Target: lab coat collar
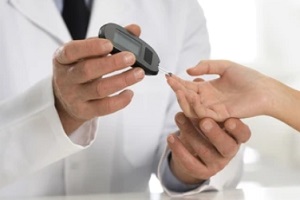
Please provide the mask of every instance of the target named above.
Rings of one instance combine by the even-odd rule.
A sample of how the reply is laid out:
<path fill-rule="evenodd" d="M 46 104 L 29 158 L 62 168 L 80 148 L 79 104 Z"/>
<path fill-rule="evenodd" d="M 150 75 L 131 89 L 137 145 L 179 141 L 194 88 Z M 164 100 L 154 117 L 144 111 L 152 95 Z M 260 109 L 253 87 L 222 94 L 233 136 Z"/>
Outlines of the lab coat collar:
<path fill-rule="evenodd" d="M 32 22 L 35 26 L 45 32 L 51 36 L 60 43 L 64 43 L 71 40 L 71 37 L 66 27 L 59 11 L 56 6 L 54 1 L 52 0 L 7 0 L 12 6 L 14 8 L 19 12 L 26 18 Z"/>
<path fill-rule="evenodd" d="M 123 20 L 127 19 L 128 21 L 128 14 L 132 11 L 130 10 L 132 6 L 127 0 L 118 1 L 120 0 L 93 0 L 93 2 L 91 16 L 87 33 L 87 37 L 93 37 L 97 36 L 100 27 L 105 24 L 111 22 L 118 23 L 121 25 L 126 25 L 129 24 L 123 21 Z"/>

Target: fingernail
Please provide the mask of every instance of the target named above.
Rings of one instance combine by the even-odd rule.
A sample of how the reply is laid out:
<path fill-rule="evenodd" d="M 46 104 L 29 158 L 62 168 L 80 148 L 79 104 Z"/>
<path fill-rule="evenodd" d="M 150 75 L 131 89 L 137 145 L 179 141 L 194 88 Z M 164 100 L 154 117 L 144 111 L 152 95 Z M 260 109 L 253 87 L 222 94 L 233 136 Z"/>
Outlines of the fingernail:
<path fill-rule="evenodd" d="M 227 124 L 228 129 L 233 130 L 236 128 L 236 123 L 232 121 L 228 121 Z"/>
<path fill-rule="evenodd" d="M 187 121 L 186 120 L 184 116 L 182 115 L 178 115 L 177 118 L 178 123 L 183 124 Z"/>
<path fill-rule="evenodd" d="M 211 122 L 210 121 L 206 121 L 202 124 L 202 128 L 207 131 L 210 131 L 211 130 L 213 126 Z"/>
<path fill-rule="evenodd" d="M 62 59 L 64 52 L 65 54 L 64 47 L 62 46 L 60 47 L 56 50 L 54 55 L 57 61 L 62 64 L 63 63 L 64 63 L 63 59 Z"/>
<path fill-rule="evenodd" d="M 169 135 L 167 139 L 169 143 L 173 144 L 175 141 L 174 136 L 170 135 Z"/>
<path fill-rule="evenodd" d="M 129 53 L 127 53 L 126 55 L 125 53 L 123 60 L 124 58 L 124 62 L 128 65 L 133 65 L 135 60 L 135 58 L 133 54 Z"/>
<path fill-rule="evenodd" d="M 128 90 L 131 100 L 133 98 L 134 94 L 130 89 L 129 92 Z"/>
<path fill-rule="evenodd" d="M 104 52 L 105 51 L 111 51 L 113 49 L 113 45 L 112 44 L 110 41 L 106 41 L 103 45 Z"/>
<path fill-rule="evenodd" d="M 136 68 L 135 70 L 134 68 L 134 75 L 137 80 L 139 80 L 143 78 L 145 74 L 144 72 L 145 71 L 140 68 Z"/>

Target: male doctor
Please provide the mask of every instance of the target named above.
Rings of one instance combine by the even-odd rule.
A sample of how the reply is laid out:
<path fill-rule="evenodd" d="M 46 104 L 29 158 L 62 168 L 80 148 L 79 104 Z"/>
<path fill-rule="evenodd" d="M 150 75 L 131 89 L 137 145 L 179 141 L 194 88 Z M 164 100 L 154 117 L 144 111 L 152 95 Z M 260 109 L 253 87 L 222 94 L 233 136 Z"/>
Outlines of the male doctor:
<path fill-rule="evenodd" d="M 181 1 L 177 0 L 103 0 L 85 1 L 89 13 L 86 37 L 95 37 L 86 40 L 76 38 L 67 27 L 63 15 L 65 9 L 62 0 L 0 0 L 0 182 L 0 196 L 21 196 L 68 195 L 121 192 L 137 192 L 146 191 L 151 173 L 158 171 L 158 175 L 166 192 L 171 195 L 193 194 L 210 189 L 219 190 L 236 186 L 241 176 L 242 168 L 242 151 L 241 144 L 250 138 L 250 130 L 240 121 L 232 118 L 220 125 L 209 119 L 200 120 L 186 118 L 180 111 L 174 95 L 168 87 L 162 73 L 155 76 L 146 76 L 141 68 L 127 68 L 136 61 L 132 53 L 124 52 L 109 56 L 113 45 L 107 40 L 95 38 L 100 26 L 111 21 L 123 26 L 134 23 L 140 25 L 142 32 L 140 37 L 149 43 L 160 56 L 162 66 L 171 72 L 179 74 L 202 59 L 209 57 L 209 46 L 207 30 L 203 13 L 196 0 Z M 140 35 L 140 28 L 134 24 L 126 27 L 135 35 Z"/>

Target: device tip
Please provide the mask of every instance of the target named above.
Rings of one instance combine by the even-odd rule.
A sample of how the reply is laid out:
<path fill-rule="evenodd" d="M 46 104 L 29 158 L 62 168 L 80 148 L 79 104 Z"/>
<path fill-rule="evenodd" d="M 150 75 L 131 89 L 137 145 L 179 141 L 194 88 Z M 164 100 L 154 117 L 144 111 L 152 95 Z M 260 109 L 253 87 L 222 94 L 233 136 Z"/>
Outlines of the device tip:
<path fill-rule="evenodd" d="M 170 76 L 173 74 L 171 73 L 165 69 L 160 67 L 159 68 L 160 70 L 167 75 Z"/>

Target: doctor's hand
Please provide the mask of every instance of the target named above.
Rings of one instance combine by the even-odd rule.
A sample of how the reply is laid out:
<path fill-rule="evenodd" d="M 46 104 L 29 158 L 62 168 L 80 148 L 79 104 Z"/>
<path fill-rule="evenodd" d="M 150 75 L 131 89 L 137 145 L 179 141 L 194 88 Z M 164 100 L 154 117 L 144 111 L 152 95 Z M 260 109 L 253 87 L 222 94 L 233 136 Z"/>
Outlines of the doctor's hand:
<path fill-rule="evenodd" d="M 80 40 L 72 41 L 64 45 L 56 51 L 53 60 L 53 86 L 55 98 L 55 105 L 66 134 L 70 134 L 86 121 L 96 117 L 110 114 L 126 107 L 130 102 L 133 96 L 133 92 L 125 88 L 138 82 L 144 78 L 144 71 L 140 68 L 126 68 L 135 64 L 135 55 L 129 52 L 121 52 L 110 56 L 113 46 L 109 40 L 96 38 L 92 38 L 85 40 Z M 135 25 L 131 25 L 126 28 L 135 35 L 140 35 L 140 28 Z M 121 70 L 123 72 L 116 73 L 112 73 Z"/>
<path fill-rule="evenodd" d="M 209 118 L 205 118 L 201 120 L 188 118 L 182 113 L 178 113 L 175 118 L 177 124 L 179 128 L 179 136 L 175 134 L 168 135 L 168 145 L 172 152 L 171 157 L 170 164 L 172 172 L 178 179 L 187 184 L 200 184 L 222 170 L 237 153 L 241 144 L 249 140 L 251 134 L 248 126 L 242 123 L 239 119 L 231 118 L 227 120 L 222 124 L 218 124 L 213 120 Z"/>
<path fill-rule="evenodd" d="M 274 90 L 269 90 L 273 88 L 271 78 L 268 77 L 254 70 L 229 61 L 202 61 L 196 66 L 187 70 L 189 75 L 196 76 L 207 74 L 216 74 L 220 77 L 209 81 L 204 81 L 198 78 L 194 81 L 187 81 L 175 76 L 171 76 L 167 77 L 168 83 L 175 92 L 179 103 L 186 116 L 200 118 L 209 117 L 220 122 L 230 117 L 241 118 L 252 117 L 258 115 L 269 114 L 275 109 L 271 107 L 274 103 Z"/>

